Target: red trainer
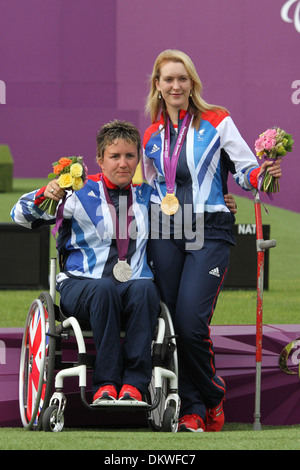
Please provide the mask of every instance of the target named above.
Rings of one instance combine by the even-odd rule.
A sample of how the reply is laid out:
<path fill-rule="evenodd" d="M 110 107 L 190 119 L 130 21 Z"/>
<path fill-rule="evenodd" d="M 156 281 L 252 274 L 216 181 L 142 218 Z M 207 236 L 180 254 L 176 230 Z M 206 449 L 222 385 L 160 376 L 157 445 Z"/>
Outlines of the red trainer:
<path fill-rule="evenodd" d="M 225 400 L 225 396 L 224 396 L 219 405 L 213 408 L 209 409 L 207 409 L 206 414 L 205 424 L 206 426 L 206 432 L 218 432 L 222 430 L 225 420 L 224 412 L 223 407 L 223 403 Z M 223 379 L 220 376 L 219 378 L 223 383 L 225 388 L 225 383 Z"/>
<path fill-rule="evenodd" d="M 225 420 L 223 405 L 225 398 L 223 398 L 218 406 L 214 408 L 210 409 L 207 410 L 206 414 L 206 418 L 205 422 L 206 426 L 206 432 L 218 432 L 222 430 Z"/>
<path fill-rule="evenodd" d="M 119 394 L 119 400 L 133 400 L 142 401 L 142 396 L 138 389 L 136 387 L 126 384 L 124 384 Z"/>
<path fill-rule="evenodd" d="M 116 388 L 112 385 L 105 385 L 101 387 L 100 387 L 94 396 L 93 400 L 93 404 L 97 404 L 100 400 L 116 400 L 117 398 L 117 393 Z"/>
<path fill-rule="evenodd" d="M 192 415 L 186 415 L 179 419 L 179 427 L 178 431 L 180 432 L 184 431 L 185 432 L 203 432 L 207 429 L 205 429 L 205 425 L 202 419 L 199 415 L 195 414 L 190 414 Z"/>

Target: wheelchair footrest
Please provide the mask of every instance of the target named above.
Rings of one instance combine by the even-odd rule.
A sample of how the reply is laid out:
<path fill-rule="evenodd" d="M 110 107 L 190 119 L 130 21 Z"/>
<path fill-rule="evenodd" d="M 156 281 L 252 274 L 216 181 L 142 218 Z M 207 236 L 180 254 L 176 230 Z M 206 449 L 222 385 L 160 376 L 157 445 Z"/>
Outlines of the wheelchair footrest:
<path fill-rule="evenodd" d="M 102 399 L 104 400 L 100 400 L 95 404 L 90 404 L 90 405 L 93 409 L 98 408 L 120 408 L 118 409 L 123 408 L 132 409 L 136 408 L 140 409 L 142 408 L 146 409 L 150 407 L 151 406 L 147 403 L 143 401 L 131 400 L 108 400 Z"/>

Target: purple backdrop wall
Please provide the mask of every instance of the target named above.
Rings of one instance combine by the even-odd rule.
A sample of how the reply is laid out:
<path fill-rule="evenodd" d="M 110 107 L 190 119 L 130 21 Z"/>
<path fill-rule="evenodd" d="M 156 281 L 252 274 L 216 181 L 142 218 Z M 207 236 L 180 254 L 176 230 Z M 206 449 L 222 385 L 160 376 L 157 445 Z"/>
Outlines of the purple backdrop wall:
<path fill-rule="evenodd" d="M 300 32 L 300 0 L 252 0 L 248 2 L 237 0 L 163 0 L 30 0 L 0 0 L 0 79 L 5 85 L 0 95 L 0 144 L 8 144 L 14 158 L 14 177 L 44 177 L 50 171 L 52 162 L 59 156 L 84 155 L 91 172 L 96 171 L 95 158 L 95 134 L 103 123 L 116 117 L 131 120 L 143 132 L 149 121 L 144 115 L 144 104 L 147 91 L 147 80 L 156 57 L 161 50 L 168 48 L 180 48 L 192 57 L 204 85 L 204 96 L 207 101 L 224 105 L 229 109 L 235 122 L 251 148 L 259 133 L 276 124 L 293 134 L 295 141 L 294 152 L 286 157 L 280 192 L 273 200 L 274 205 L 300 212 L 300 187 L 297 176 L 300 169 L 299 151 L 300 81 L 299 58 Z M 229 189 L 236 194 L 245 195 L 232 182 Z"/>

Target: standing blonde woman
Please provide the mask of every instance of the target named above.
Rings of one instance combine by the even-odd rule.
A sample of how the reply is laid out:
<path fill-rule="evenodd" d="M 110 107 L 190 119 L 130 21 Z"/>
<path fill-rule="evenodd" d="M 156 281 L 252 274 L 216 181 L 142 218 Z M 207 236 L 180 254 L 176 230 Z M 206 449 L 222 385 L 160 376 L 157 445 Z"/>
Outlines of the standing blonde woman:
<path fill-rule="evenodd" d="M 159 220 L 154 219 L 159 231 L 148 243 L 148 254 L 163 301 L 169 306 L 178 338 L 179 370 L 179 391 L 182 402 L 179 430 L 197 432 L 221 431 L 224 421 L 223 403 L 226 392 L 226 386 L 223 379 L 217 375 L 212 341 L 210 335 L 210 324 L 227 272 L 229 262 L 230 246 L 234 244 L 232 229 L 234 215 L 227 206 L 227 178 L 229 170 L 238 184 L 245 190 L 257 187 L 258 176 L 266 169 L 274 176 L 281 177 L 280 164 L 264 163 L 260 168 L 255 157 L 241 136 L 228 112 L 225 108 L 206 103 L 201 96 L 202 85 L 193 63 L 185 53 L 177 50 L 166 50 L 157 57 L 154 65 L 146 108 L 151 117 L 151 126 L 145 131 L 143 144 L 144 148 L 143 168 L 146 179 L 154 188 L 152 195 L 152 212 L 158 214 Z M 186 220 L 191 220 L 187 231 Z M 169 236 L 164 232 L 167 226 L 169 231 Z"/>

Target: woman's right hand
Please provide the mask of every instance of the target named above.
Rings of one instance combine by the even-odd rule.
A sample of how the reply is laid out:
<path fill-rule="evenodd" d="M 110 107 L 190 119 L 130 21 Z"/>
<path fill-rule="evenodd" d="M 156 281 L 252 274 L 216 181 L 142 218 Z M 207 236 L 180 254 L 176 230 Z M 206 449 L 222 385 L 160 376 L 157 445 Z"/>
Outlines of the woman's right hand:
<path fill-rule="evenodd" d="M 54 179 L 49 182 L 45 189 L 44 194 L 45 197 L 58 201 L 64 198 L 66 193 L 64 189 L 60 188 L 59 183 L 58 185 L 57 180 Z"/>
<path fill-rule="evenodd" d="M 236 214 L 237 212 L 237 206 L 236 202 L 234 198 L 231 194 L 227 194 L 225 195 L 224 196 L 224 200 L 226 205 L 233 214 Z"/>

